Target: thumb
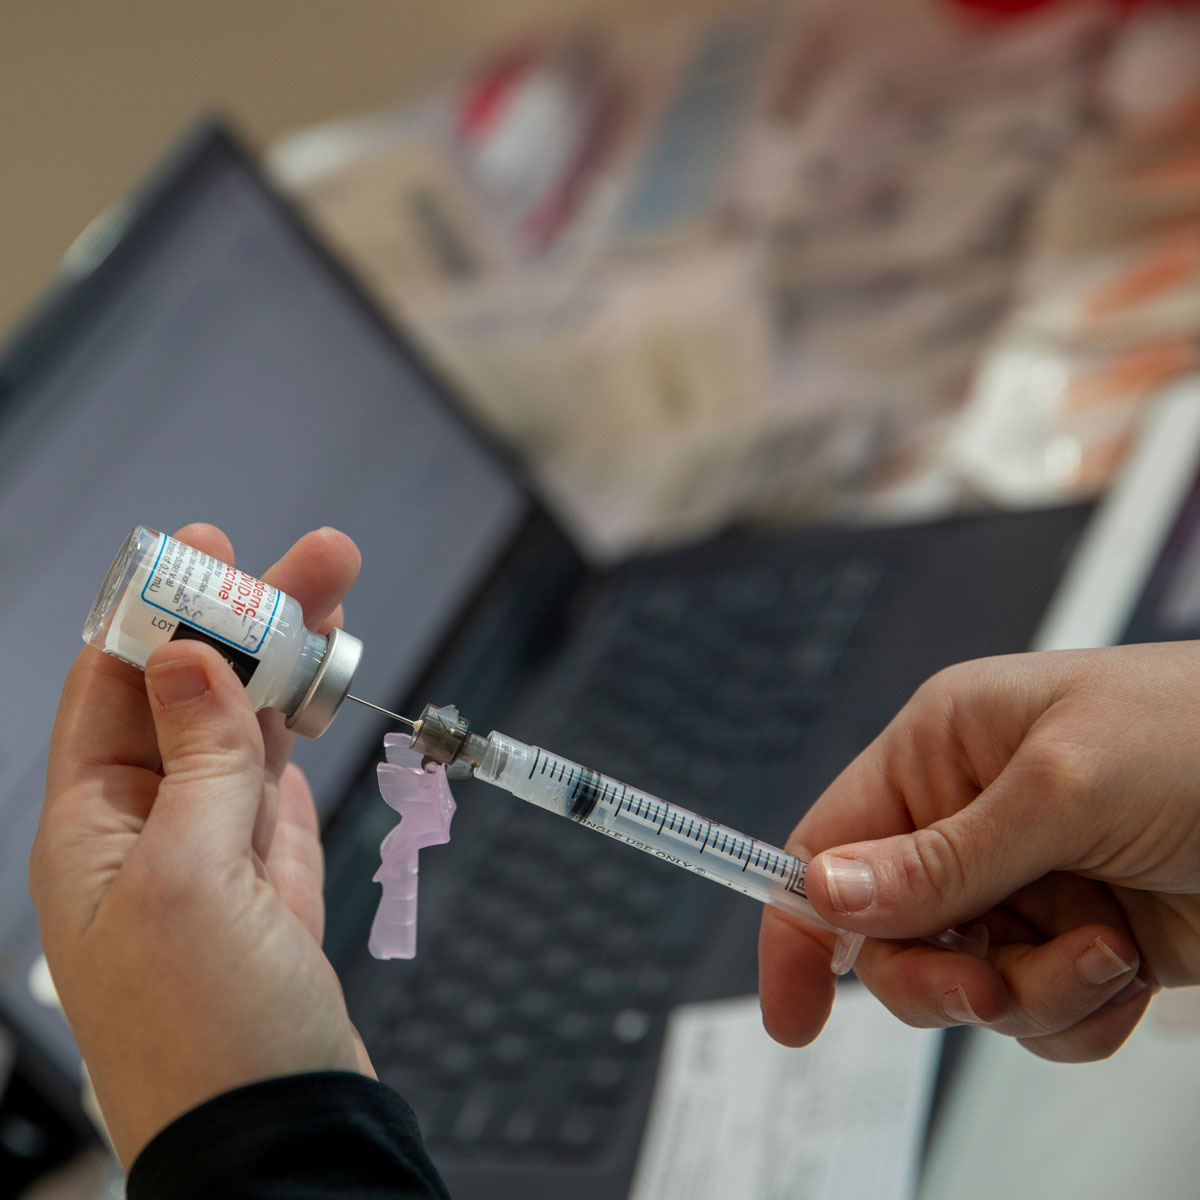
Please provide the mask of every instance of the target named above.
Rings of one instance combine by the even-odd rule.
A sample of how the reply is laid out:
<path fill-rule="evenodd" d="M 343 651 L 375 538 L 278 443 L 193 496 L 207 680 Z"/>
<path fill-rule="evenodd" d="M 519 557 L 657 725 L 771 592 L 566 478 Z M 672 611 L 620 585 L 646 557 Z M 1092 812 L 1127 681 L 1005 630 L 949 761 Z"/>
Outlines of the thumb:
<path fill-rule="evenodd" d="M 155 725 L 164 778 L 147 824 L 171 822 L 178 835 L 181 827 L 211 841 L 215 835 L 240 847 L 249 846 L 265 783 L 263 739 L 259 725 L 240 681 L 216 649 L 192 640 L 167 643 L 152 654 L 145 668 L 147 692 Z"/>
<path fill-rule="evenodd" d="M 955 814 L 906 834 L 827 849 L 813 859 L 805 879 L 807 895 L 821 916 L 835 925 L 872 936 L 890 938 L 923 937 L 977 918 L 1025 885 L 1062 865 L 1061 835 L 1045 818 L 1039 823 L 1027 810 L 1029 793 L 1014 802 L 1003 775 L 992 786 Z"/>

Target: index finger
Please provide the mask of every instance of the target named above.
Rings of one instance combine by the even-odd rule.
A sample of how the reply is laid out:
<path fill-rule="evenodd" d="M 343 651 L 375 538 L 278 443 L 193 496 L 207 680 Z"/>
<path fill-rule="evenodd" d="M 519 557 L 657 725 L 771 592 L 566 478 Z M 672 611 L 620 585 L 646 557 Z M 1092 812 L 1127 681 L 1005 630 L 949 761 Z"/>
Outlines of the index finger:
<path fill-rule="evenodd" d="M 321 632 L 328 632 L 327 618 L 339 615 L 340 601 L 356 579 L 361 563 L 361 555 L 352 539 L 339 531 L 327 527 L 306 533 L 273 565 L 262 575 L 263 580 L 301 603 L 306 627 Z M 269 774 L 278 779 L 287 763 L 295 735 L 286 729 L 282 715 L 272 712 L 260 714 L 266 749 L 266 765 Z"/>
<path fill-rule="evenodd" d="M 817 852 L 848 843 L 876 840 L 907 833 L 955 813 L 969 803 L 1002 771 L 1029 722 L 1025 706 L 1011 701 L 997 711 L 991 699 L 994 690 L 1006 687 L 1008 675 L 996 668 L 1004 660 L 979 660 L 943 670 L 923 684 L 876 738 L 835 778 L 793 831 L 787 846 L 801 841 Z M 981 738 L 974 729 L 982 723 L 987 731 Z"/>

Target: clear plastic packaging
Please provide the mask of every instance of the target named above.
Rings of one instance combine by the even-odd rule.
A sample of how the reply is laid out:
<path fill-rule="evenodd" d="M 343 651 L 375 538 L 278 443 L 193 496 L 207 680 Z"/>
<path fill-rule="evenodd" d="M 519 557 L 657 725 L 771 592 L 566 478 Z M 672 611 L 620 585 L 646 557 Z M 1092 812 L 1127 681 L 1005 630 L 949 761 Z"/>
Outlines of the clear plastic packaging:
<path fill-rule="evenodd" d="M 300 603 L 272 586 L 164 534 L 139 525 L 127 537 L 102 584 L 83 628 L 84 641 L 141 669 L 155 648 L 169 641 L 185 638 L 204 641 L 219 650 L 243 683 L 254 709 L 269 707 L 285 713 L 290 728 L 312 739 L 324 732 L 348 692 L 362 655 L 362 642 L 338 629 L 325 636 L 306 629 Z"/>

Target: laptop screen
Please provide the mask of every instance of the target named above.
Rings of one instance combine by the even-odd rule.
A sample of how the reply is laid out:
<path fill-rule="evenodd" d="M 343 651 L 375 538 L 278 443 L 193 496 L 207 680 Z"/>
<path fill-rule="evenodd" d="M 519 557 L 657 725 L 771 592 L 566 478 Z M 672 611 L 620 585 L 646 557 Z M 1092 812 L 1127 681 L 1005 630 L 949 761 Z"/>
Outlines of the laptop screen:
<path fill-rule="evenodd" d="M 26 863 L 40 807 L 49 735 L 64 675 L 79 647 L 82 622 L 113 555 L 131 526 L 140 522 L 168 532 L 192 519 L 213 522 L 230 534 L 242 567 L 258 575 L 301 533 L 327 523 L 349 532 L 363 550 L 364 570 L 347 604 L 347 627 L 367 645 L 355 692 L 387 705 L 402 696 L 528 511 L 529 501 L 510 471 L 467 430 L 432 380 L 310 244 L 258 182 L 253 168 L 219 135 L 199 142 L 174 183 L 159 190 L 88 284 L 92 294 L 84 310 L 25 341 L 41 343 L 32 365 L 9 370 L 7 402 L 0 406 L 0 554 L 6 586 L 0 600 L 0 643 L 6 647 L 0 749 L 0 1001 L 22 1032 L 35 1032 L 59 1066 L 75 1062 L 66 1028 L 31 1005 L 24 982 L 39 942 L 26 887 Z M 320 805 L 326 812 L 366 757 L 380 726 L 368 713 L 343 713 L 318 743 L 299 743 L 295 757 L 308 773 Z"/>

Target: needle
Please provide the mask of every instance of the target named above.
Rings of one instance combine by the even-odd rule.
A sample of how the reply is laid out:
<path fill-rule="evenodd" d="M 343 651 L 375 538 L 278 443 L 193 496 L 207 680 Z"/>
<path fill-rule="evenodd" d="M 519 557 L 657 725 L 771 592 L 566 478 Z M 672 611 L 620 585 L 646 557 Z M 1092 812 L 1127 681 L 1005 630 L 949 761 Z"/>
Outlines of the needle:
<path fill-rule="evenodd" d="M 347 694 L 345 698 L 379 713 L 408 726 L 415 731 L 418 723 L 411 719 L 390 711 L 353 695 Z"/>

